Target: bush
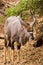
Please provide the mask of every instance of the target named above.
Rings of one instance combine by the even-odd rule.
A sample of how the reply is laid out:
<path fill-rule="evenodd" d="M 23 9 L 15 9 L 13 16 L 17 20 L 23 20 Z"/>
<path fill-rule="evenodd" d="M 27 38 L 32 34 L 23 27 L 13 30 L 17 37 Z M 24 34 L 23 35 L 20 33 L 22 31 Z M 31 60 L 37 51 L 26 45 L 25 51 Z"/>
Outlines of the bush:
<path fill-rule="evenodd" d="M 20 14 L 20 11 L 24 12 L 23 14 L 24 15 L 25 13 L 26 12 L 27 15 L 27 10 L 32 10 L 34 13 L 38 13 L 41 12 L 42 13 L 43 12 L 43 7 L 42 6 L 43 5 L 43 0 L 22 0 L 14 7 L 7 8 L 5 9 L 5 12 L 8 18 L 9 16 L 18 15 Z M 24 12 L 24 11 L 26 11 Z M 42 4 L 41 3 L 42 3 Z"/>
<path fill-rule="evenodd" d="M 7 17 L 15 15 L 19 15 L 21 10 L 23 13 L 23 11 L 27 12 L 25 11 L 29 9 L 29 1 L 27 0 L 22 0 L 19 2 L 20 3 L 15 6 L 17 7 L 13 7 L 7 8 L 6 7 L 5 12 L 7 16 Z"/>

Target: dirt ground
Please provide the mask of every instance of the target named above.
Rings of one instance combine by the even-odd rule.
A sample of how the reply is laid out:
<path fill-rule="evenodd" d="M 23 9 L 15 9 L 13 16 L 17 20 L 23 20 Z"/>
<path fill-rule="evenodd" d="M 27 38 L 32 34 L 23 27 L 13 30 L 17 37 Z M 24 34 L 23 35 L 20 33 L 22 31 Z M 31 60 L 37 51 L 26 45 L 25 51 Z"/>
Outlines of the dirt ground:
<path fill-rule="evenodd" d="M 15 42 L 15 47 L 14 51 L 9 48 L 7 50 L 4 45 L 4 40 L 0 40 L 0 65 L 43 65 L 43 45 L 39 47 L 37 47 L 37 48 L 32 46 L 32 45 L 29 44 L 33 42 L 31 41 L 32 42 L 27 42 L 26 45 L 20 47 L 22 48 L 19 50 L 16 49 L 16 44 Z M 3 25 L 0 25 L 0 36 L 4 36 L 3 31 Z"/>

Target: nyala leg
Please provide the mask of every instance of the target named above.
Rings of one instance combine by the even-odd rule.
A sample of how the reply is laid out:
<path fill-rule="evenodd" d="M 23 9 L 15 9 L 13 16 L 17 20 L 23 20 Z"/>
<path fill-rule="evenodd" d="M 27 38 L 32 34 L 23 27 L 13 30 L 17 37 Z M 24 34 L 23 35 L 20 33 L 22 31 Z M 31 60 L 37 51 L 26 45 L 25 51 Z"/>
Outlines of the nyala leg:
<path fill-rule="evenodd" d="M 5 35 L 5 47 L 8 47 L 9 42 L 8 39 L 8 35 Z"/>
<path fill-rule="evenodd" d="M 11 40 L 11 49 L 14 50 L 14 41 Z"/>
<path fill-rule="evenodd" d="M 14 42 L 11 46 L 11 49 L 14 50 Z"/>
<path fill-rule="evenodd" d="M 11 47 L 11 40 L 9 38 L 9 42 L 8 46 Z"/>
<path fill-rule="evenodd" d="M 5 38 L 5 47 L 7 47 L 7 40 Z"/>

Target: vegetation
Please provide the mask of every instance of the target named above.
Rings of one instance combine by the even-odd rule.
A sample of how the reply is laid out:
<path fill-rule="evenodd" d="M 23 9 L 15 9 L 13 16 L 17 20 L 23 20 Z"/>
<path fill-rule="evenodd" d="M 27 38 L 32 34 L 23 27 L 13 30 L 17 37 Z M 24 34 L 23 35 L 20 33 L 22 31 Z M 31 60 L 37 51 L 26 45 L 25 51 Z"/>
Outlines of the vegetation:
<path fill-rule="evenodd" d="M 35 13 L 33 14 L 37 13 L 38 14 L 42 14 L 43 12 L 43 0 L 22 0 L 14 7 L 6 8 L 5 10 L 7 17 L 14 15 L 19 15 L 21 10 L 23 14 L 23 16 L 22 14 L 23 18 L 25 18 L 29 15 L 27 11 L 31 10 L 32 11 Z M 27 14 L 28 14 L 28 15 L 27 16 Z M 26 16 L 25 17 L 25 15 L 26 15 Z"/>
<path fill-rule="evenodd" d="M 30 9 L 29 8 L 30 1 L 26 0 L 22 0 L 19 2 L 20 3 L 16 5 L 18 6 L 14 7 L 8 8 L 5 10 L 7 17 L 14 15 L 19 15 L 21 10 L 22 11 L 24 15 L 26 11 Z M 24 13 L 24 11 L 25 11 L 25 12 Z"/>

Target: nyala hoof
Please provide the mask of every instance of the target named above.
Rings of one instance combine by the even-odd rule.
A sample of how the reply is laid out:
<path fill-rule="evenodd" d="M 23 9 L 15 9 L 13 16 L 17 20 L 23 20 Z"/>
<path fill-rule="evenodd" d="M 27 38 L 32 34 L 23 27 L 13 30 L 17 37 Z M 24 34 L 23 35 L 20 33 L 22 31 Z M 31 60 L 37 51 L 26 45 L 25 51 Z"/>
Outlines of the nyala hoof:
<path fill-rule="evenodd" d="M 7 44 L 5 47 L 8 48 Z"/>
<path fill-rule="evenodd" d="M 11 49 L 14 50 L 14 46 L 12 46 Z"/>
<path fill-rule="evenodd" d="M 21 45 L 17 46 L 17 49 L 20 49 L 21 46 L 19 46 Z"/>
<path fill-rule="evenodd" d="M 14 44 L 12 44 L 11 47 L 12 50 L 14 50 Z"/>
<path fill-rule="evenodd" d="M 8 46 L 11 47 L 11 44 L 9 42 Z"/>

